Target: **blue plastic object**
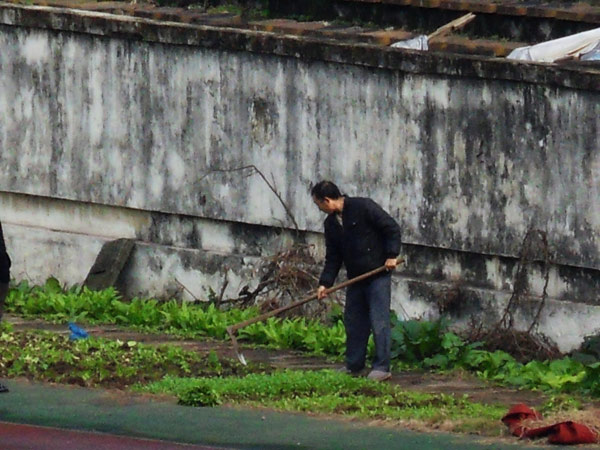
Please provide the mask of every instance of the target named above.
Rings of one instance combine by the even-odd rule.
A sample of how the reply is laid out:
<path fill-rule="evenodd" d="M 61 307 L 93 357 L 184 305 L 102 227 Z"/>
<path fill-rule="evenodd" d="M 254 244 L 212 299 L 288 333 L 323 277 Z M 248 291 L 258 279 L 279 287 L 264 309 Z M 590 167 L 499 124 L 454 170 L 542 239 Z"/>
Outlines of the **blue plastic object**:
<path fill-rule="evenodd" d="M 87 332 L 86 331 L 75 324 L 71 322 L 67 325 L 69 325 L 69 329 L 71 330 L 71 334 L 69 338 L 71 340 L 83 339 L 88 337 L 89 336 Z"/>

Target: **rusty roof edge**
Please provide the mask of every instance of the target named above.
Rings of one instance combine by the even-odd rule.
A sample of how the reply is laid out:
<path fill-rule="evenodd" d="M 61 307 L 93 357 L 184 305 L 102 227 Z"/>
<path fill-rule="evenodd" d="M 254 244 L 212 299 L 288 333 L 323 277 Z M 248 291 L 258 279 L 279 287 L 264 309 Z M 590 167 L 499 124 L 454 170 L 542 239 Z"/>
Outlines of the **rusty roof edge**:
<path fill-rule="evenodd" d="M 377 68 L 417 74 L 513 81 L 600 92 L 600 68 L 567 66 L 510 61 L 503 58 L 436 52 L 422 52 L 384 47 L 372 44 L 348 44 L 312 37 L 281 35 L 270 32 L 234 28 L 160 21 L 150 19 L 75 9 L 18 5 L 0 2 L 0 25 L 48 29 L 169 44 L 249 52 Z"/>

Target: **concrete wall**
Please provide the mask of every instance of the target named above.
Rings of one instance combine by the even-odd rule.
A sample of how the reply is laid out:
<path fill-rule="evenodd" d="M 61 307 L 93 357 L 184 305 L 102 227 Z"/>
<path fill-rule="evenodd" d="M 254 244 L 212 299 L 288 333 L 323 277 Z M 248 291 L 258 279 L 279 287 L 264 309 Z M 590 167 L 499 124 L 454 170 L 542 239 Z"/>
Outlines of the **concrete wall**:
<path fill-rule="evenodd" d="M 102 242 L 113 237 L 134 237 L 140 241 L 125 275 L 131 293 L 162 295 L 174 292 L 174 273 L 187 280 L 196 292 L 221 282 L 218 266 L 230 266 L 231 292 L 250 280 L 260 257 L 290 243 L 295 225 L 302 231 L 301 240 L 319 243 L 322 218 L 307 195 L 311 184 L 322 177 L 335 180 L 348 194 L 372 196 L 401 222 L 408 264 L 396 277 L 396 309 L 401 301 L 410 315 L 433 314 L 440 286 L 461 282 L 463 293 L 476 299 L 461 315 L 497 310 L 511 293 L 515 264 L 526 231 L 533 227 L 548 232 L 553 262 L 548 293 L 555 306 L 542 325 L 567 348 L 596 326 L 580 322 L 568 338 L 551 321 L 584 308 L 584 318 L 597 313 L 600 260 L 600 210 L 595 206 L 600 190 L 600 82 L 593 71 L 518 64 L 492 59 L 414 53 L 376 47 L 320 43 L 262 33 L 165 24 L 146 20 L 36 7 L 0 6 L 0 165 L 1 214 L 15 261 L 15 275 L 37 279 L 53 272 L 69 282 L 81 282 Z M 542 272 L 531 270 L 529 283 L 533 301 L 542 293 Z M 71 248 L 70 264 L 58 255 L 58 248 Z M 291 212 L 291 217 L 271 188 L 275 188 Z M 270 184 L 253 169 L 233 170 L 254 165 Z M 32 252 L 44 257 L 32 263 Z"/>

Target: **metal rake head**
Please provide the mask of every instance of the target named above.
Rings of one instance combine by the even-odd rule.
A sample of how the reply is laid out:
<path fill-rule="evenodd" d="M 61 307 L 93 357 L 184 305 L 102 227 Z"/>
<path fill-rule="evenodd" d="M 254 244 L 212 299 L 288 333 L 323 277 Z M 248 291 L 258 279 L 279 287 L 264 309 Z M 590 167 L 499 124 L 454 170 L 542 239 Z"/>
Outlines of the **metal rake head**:
<path fill-rule="evenodd" d="M 239 346 L 237 340 L 235 336 L 235 332 L 230 328 L 232 327 L 227 327 L 227 332 L 231 339 L 233 348 L 237 358 L 242 365 L 246 366 L 247 362 L 244 356 L 239 349 Z"/>

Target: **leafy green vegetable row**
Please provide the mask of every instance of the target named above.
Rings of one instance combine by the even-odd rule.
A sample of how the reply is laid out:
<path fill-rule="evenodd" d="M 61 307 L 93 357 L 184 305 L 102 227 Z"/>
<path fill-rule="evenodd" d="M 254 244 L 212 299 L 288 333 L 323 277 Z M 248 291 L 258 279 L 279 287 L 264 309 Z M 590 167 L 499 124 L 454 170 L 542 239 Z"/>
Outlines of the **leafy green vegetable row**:
<path fill-rule="evenodd" d="M 482 343 L 466 343 L 457 335 L 448 331 L 444 321 L 429 322 L 412 320 L 400 321 L 393 316 L 392 329 L 392 352 L 396 366 L 422 367 L 443 370 L 461 368 L 471 371 L 483 378 L 507 385 L 558 392 L 579 392 L 600 396 L 600 363 L 585 364 L 568 358 L 552 361 L 520 363 L 507 353 L 499 351 L 492 352 L 481 350 Z M 95 292 L 78 286 L 65 291 L 56 280 L 50 279 L 43 287 L 30 287 L 24 282 L 12 289 L 7 300 L 8 310 L 29 317 L 41 316 L 53 321 L 83 321 L 91 323 L 111 323 L 194 337 L 207 336 L 227 340 L 226 327 L 257 314 L 257 309 L 220 311 L 212 304 L 205 306 L 169 301 L 135 299 L 130 302 L 122 301 L 114 289 Z M 293 348 L 321 355 L 341 356 L 344 352 L 345 334 L 341 319 L 330 325 L 303 318 L 287 319 L 272 319 L 254 324 L 239 331 L 239 337 L 253 343 L 282 348 Z"/>

